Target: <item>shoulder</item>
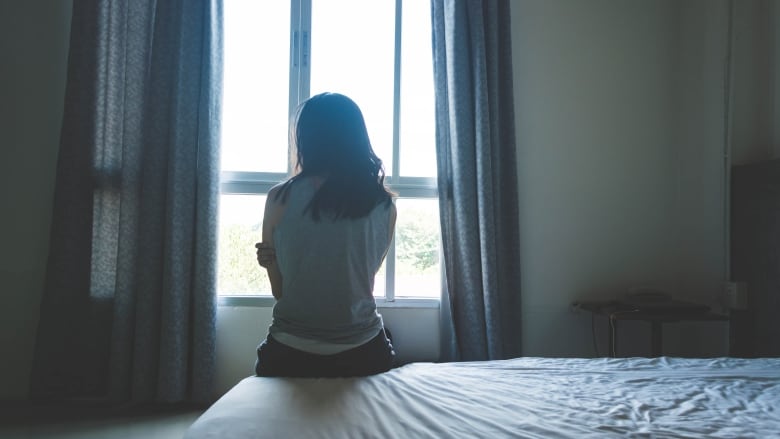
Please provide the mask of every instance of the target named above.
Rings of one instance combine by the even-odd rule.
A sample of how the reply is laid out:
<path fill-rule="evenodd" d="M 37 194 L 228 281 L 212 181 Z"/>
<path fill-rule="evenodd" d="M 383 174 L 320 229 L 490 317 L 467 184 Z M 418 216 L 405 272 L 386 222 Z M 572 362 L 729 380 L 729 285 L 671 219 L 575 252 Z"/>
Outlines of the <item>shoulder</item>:
<path fill-rule="evenodd" d="M 277 184 L 268 191 L 265 204 L 265 217 L 269 224 L 275 224 L 279 221 L 284 210 L 287 204 L 288 192 L 292 183 L 292 179 L 287 181 Z"/>
<path fill-rule="evenodd" d="M 297 177 L 292 177 L 288 179 L 273 186 L 269 191 L 267 195 L 267 203 L 272 204 L 277 204 L 282 205 L 286 204 L 287 199 L 290 191 L 293 185 L 297 181 Z"/>
<path fill-rule="evenodd" d="M 289 180 L 288 181 L 277 184 L 271 188 L 268 192 L 267 196 L 268 200 L 276 201 L 280 196 L 283 190 L 288 186 Z"/>

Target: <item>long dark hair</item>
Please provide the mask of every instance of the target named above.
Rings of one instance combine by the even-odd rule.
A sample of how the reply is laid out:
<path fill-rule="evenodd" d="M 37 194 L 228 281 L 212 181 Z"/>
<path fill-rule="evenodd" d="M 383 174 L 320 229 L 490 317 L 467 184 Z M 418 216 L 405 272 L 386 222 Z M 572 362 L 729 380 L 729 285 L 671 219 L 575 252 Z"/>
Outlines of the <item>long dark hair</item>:
<path fill-rule="evenodd" d="M 290 132 L 290 142 L 296 152 L 295 175 L 287 181 L 276 195 L 284 200 L 290 187 L 295 180 L 309 176 L 324 176 L 324 181 L 306 208 L 315 220 L 319 220 L 321 212 L 329 214 L 336 218 L 358 218 L 366 216 L 379 203 L 390 203 L 393 195 L 384 185 L 385 173 L 381 159 L 374 153 L 361 110 L 353 100 L 342 94 L 325 92 L 309 98 L 298 107 Z"/>

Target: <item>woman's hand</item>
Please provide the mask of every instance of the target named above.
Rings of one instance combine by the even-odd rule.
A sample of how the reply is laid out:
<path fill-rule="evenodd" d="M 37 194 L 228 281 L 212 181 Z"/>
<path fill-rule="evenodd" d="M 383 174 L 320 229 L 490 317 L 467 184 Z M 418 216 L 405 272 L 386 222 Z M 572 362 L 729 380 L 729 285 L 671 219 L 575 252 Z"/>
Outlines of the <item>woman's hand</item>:
<path fill-rule="evenodd" d="M 275 264 L 275 252 L 274 248 L 269 245 L 262 242 L 258 242 L 255 246 L 257 250 L 256 252 L 257 256 L 257 260 L 260 266 L 265 268 L 269 268 Z"/>

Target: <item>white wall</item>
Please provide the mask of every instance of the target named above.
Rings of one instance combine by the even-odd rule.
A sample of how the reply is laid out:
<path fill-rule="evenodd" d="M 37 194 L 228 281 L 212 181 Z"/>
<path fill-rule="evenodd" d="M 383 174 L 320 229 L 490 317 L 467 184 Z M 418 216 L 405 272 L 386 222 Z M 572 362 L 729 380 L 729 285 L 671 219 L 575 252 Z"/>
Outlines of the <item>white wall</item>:
<path fill-rule="evenodd" d="M 729 213 L 727 202 L 727 163 L 724 158 L 727 148 L 725 120 L 727 116 L 725 100 L 727 76 L 728 30 L 728 1 L 697 0 L 680 2 L 680 28 L 674 68 L 676 72 L 675 94 L 673 102 L 676 110 L 670 115 L 676 119 L 677 186 L 675 211 L 677 226 L 675 241 L 675 279 L 677 291 L 693 299 L 717 306 L 721 304 L 723 282 L 727 276 L 727 217 Z"/>
<path fill-rule="evenodd" d="M 45 268 L 60 124 L 63 104 L 71 3 L 65 0 L 0 1 L 0 135 L 0 198 L 3 208 L 0 218 L 0 274 L 0 344 L 3 348 L 0 364 L 0 399 L 17 399 L 26 397 Z"/>
<path fill-rule="evenodd" d="M 661 287 L 680 297 L 718 302 L 723 274 L 724 252 L 720 123 L 720 76 L 708 77 L 710 70 L 722 74 L 717 55 L 726 48 L 718 42 L 724 2 L 708 1 L 692 2 L 624 0 L 558 1 L 513 1 L 512 6 L 516 115 L 521 216 L 520 220 L 524 355 L 552 356 L 593 356 L 590 316 L 569 311 L 572 301 L 621 297 L 631 286 L 650 285 Z M 692 355 L 702 348 L 701 343 L 676 343 L 684 338 L 671 327 L 666 329 L 669 348 Z M 725 325 L 706 323 L 705 332 L 716 326 L 720 334 L 707 353 L 724 353 Z M 623 325 L 633 331 L 634 349 L 648 335 L 642 325 Z M 697 54 L 701 59 L 688 60 L 693 45 L 708 52 Z"/>
<path fill-rule="evenodd" d="M 749 2 L 735 1 L 734 18 L 733 112 L 732 127 L 732 162 L 736 165 L 780 157 L 779 132 L 778 125 L 780 114 L 776 113 L 780 95 L 777 85 L 779 71 L 777 54 L 780 49 L 776 44 L 780 34 L 776 25 L 780 8 L 778 0 L 754 0 Z"/>
<path fill-rule="evenodd" d="M 773 143 L 772 158 L 776 158 L 780 157 L 780 0 L 775 0 L 772 2 L 771 13 L 773 18 L 772 27 L 773 55 L 772 76 L 773 104 L 772 108 L 773 112 L 772 126 L 774 127 L 773 132 Z"/>

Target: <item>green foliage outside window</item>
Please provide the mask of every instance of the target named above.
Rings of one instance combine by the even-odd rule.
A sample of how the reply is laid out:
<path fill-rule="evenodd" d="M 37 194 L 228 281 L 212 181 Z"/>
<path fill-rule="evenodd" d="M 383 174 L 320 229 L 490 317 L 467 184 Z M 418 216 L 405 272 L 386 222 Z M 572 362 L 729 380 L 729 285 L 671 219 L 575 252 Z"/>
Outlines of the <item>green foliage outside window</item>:
<path fill-rule="evenodd" d="M 439 252 L 439 231 L 438 212 L 427 209 L 410 207 L 401 211 L 397 220 L 396 239 L 396 269 L 399 274 L 434 274 L 438 272 Z"/>
<path fill-rule="evenodd" d="M 257 294 L 271 294 L 270 285 L 266 271 L 258 265 L 254 245 L 261 240 L 261 227 L 259 223 L 254 225 L 238 224 L 231 224 L 223 226 L 219 237 L 218 260 L 218 291 L 222 294 L 238 294 L 242 295 Z"/>

